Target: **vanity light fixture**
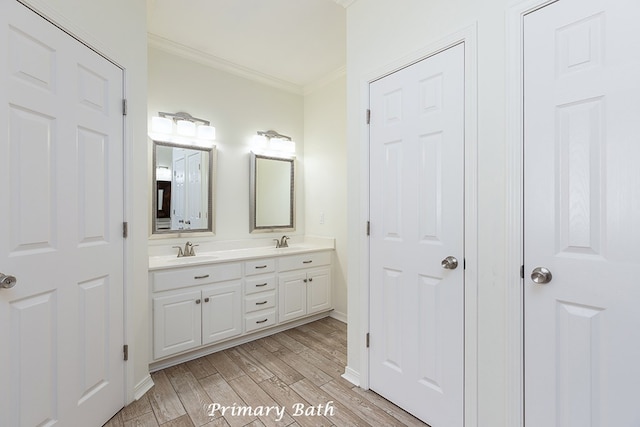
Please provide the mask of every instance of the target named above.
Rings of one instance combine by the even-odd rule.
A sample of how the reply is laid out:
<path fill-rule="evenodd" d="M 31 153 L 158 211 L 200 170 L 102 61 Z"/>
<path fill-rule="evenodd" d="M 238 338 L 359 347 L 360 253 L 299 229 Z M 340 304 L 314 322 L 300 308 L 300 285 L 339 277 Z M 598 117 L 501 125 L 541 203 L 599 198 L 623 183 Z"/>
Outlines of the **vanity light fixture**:
<path fill-rule="evenodd" d="M 175 122 L 176 126 L 175 130 L 178 135 L 189 137 L 196 137 L 200 139 L 215 140 L 215 127 L 211 126 L 209 121 L 191 116 L 189 113 L 183 112 L 173 113 L 159 112 L 158 115 L 152 118 L 152 131 L 157 133 L 172 134 L 174 131 L 173 123 Z"/>
<path fill-rule="evenodd" d="M 257 134 L 254 138 L 254 145 L 258 148 L 262 148 L 270 150 L 291 153 L 295 153 L 295 143 L 291 137 L 284 135 L 272 130 L 266 131 L 257 131 Z"/>

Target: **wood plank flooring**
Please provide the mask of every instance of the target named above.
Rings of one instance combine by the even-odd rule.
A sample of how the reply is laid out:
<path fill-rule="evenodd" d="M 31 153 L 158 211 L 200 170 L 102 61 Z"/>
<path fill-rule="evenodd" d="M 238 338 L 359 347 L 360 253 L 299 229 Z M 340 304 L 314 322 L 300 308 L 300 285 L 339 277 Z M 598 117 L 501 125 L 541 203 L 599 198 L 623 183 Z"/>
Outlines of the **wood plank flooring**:
<path fill-rule="evenodd" d="M 403 426 L 428 426 L 375 393 L 354 386 L 342 378 L 347 359 L 346 324 L 329 317 L 324 319 L 153 373 L 154 387 L 139 400 L 124 408 L 107 423 L 104 427 L 198 427 L 202 426 L 257 427 L 356 426 L 360 427 Z"/>

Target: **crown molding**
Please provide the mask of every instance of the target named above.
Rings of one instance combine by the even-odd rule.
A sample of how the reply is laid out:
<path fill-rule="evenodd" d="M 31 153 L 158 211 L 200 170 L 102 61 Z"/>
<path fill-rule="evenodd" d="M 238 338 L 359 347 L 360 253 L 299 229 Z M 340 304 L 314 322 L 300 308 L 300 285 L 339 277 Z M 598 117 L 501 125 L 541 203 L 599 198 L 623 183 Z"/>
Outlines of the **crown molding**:
<path fill-rule="evenodd" d="M 346 76 L 346 66 L 342 66 L 320 79 L 310 84 L 304 86 L 303 91 L 303 95 L 308 95 L 318 90 L 331 83 L 337 79 Z"/>
<path fill-rule="evenodd" d="M 302 86 L 285 81 L 269 75 L 231 62 L 215 56 L 170 40 L 148 32 L 148 46 L 155 48 L 198 63 L 242 77 L 292 93 L 303 96 L 304 90 Z"/>

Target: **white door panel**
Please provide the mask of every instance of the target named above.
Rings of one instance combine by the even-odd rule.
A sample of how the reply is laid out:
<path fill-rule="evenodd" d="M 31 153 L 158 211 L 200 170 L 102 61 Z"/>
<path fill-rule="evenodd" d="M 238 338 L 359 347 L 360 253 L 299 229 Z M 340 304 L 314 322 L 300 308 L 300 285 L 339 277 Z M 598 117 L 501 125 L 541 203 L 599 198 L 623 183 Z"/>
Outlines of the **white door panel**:
<path fill-rule="evenodd" d="M 0 7 L 0 134 L 5 135 L 0 141 L 0 200 L 4 202 L 0 218 L 0 272 L 17 276 L 15 288 L 0 290 L 0 377 L 0 425 L 15 426 L 58 425 L 100 425 L 124 405 L 123 318 L 123 168 L 122 70 L 107 61 L 15 1 L 2 1 Z"/>
<path fill-rule="evenodd" d="M 370 387 L 434 427 L 463 426 L 464 296 L 463 290 L 464 186 L 464 45 L 458 45 L 372 83 L 371 89 L 371 220 Z M 457 258 L 460 267 L 452 270 L 443 269 L 441 261 L 449 256 Z"/>
<path fill-rule="evenodd" d="M 640 315 L 637 309 L 640 293 L 637 276 L 640 265 L 640 170 L 637 164 L 640 154 L 638 119 L 640 115 L 640 59 L 629 46 L 640 46 L 640 3 L 622 0 L 561 0 L 526 16 L 524 24 L 525 198 L 524 212 L 525 296 L 525 422 L 527 426 L 640 426 L 640 410 L 637 405 L 638 387 L 640 383 Z M 536 267 L 545 267 L 553 274 L 549 284 L 535 284 L 529 275 Z"/>

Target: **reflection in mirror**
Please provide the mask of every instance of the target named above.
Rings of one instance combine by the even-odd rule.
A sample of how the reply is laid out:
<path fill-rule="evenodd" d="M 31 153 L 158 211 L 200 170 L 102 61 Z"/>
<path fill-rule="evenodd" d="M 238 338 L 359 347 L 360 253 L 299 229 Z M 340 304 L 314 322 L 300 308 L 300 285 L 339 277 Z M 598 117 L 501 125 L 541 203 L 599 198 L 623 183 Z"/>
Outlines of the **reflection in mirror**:
<path fill-rule="evenodd" d="M 196 232 L 213 232 L 213 179 L 215 171 L 215 147 L 209 147 L 191 146 L 158 141 L 154 141 L 153 156 L 153 201 L 152 230 L 153 234 Z"/>
<path fill-rule="evenodd" d="M 250 232 L 261 232 L 295 230 L 294 169 L 294 159 L 273 157 L 251 153 L 250 200 Z"/>

